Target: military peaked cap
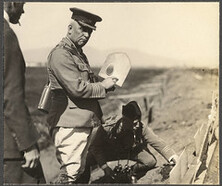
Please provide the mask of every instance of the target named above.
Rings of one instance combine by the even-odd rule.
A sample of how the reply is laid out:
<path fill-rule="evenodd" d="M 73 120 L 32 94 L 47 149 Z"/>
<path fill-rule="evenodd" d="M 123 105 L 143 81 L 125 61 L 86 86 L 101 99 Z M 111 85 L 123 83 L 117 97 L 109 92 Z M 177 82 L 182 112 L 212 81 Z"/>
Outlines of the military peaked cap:
<path fill-rule="evenodd" d="M 98 22 L 102 21 L 102 18 L 96 15 L 81 9 L 73 7 L 74 8 L 70 8 L 70 9 L 73 13 L 71 18 L 78 22 L 78 23 L 82 25 L 90 28 L 94 30 L 96 30 L 96 28 L 95 23 Z"/>

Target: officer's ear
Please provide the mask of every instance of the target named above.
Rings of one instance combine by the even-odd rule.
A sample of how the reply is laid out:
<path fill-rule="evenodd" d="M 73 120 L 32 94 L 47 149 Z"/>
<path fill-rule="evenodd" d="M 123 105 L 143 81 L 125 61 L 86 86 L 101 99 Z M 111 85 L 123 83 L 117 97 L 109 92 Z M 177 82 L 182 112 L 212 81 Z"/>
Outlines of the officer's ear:
<path fill-rule="evenodd" d="M 72 28 L 72 27 L 71 23 L 69 26 L 68 24 L 68 30 L 67 32 L 70 36 Z"/>
<path fill-rule="evenodd" d="M 72 29 L 72 25 L 68 25 L 68 30 L 71 30 Z"/>

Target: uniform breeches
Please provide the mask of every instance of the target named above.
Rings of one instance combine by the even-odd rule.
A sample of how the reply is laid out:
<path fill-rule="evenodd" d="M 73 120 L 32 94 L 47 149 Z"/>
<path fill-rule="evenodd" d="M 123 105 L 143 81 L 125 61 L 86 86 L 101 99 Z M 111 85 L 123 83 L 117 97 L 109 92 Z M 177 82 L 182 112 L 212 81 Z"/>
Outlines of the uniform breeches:
<path fill-rule="evenodd" d="M 155 157 L 148 149 L 144 149 L 138 153 L 134 154 L 131 158 L 132 160 L 136 161 L 136 163 L 133 167 L 133 172 L 136 174 L 143 172 L 145 172 L 149 170 L 154 168 L 157 162 Z"/>
<path fill-rule="evenodd" d="M 61 165 L 60 169 L 62 174 L 66 174 L 68 179 L 67 181 L 70 183 L 75 181 L 84 170 L 85 166 L 86 157 L 88 149 L 88 138 L 90 134 L 92 129 L 90 128 L 68 128 L 60 127 L 54 129 L 53 134 L 54 143 L 56 148 L 56 156 L 58 160 Z"/>

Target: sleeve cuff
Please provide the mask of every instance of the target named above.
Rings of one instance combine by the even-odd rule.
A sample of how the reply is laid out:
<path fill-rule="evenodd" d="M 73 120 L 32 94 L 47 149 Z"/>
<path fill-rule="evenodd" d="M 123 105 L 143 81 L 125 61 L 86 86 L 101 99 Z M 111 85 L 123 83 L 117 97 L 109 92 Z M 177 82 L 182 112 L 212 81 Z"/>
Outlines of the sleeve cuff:
<path fill-rule="evenodd" d="M 100 82 L 96 83 L 92 83 L 92 89 L 93 89 L 92 93 L 91 98 L 105 98 L 106 94 L 105 88 L 102 86 Z"/>
<path fill-rule="evenodd" d="M 162 149 L 162 153 L 166 160 L 170 161 L 175 155 L 174 149 L 173 151 L 168 145 L 166 146 Z"/>

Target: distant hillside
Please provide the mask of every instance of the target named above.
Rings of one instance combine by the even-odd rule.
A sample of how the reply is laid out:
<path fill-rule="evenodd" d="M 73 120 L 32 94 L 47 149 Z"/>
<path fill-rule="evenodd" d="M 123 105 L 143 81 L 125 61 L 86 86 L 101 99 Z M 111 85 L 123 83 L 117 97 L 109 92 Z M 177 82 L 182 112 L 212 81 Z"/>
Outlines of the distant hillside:
<path fill-rule="evenodd" d="M 131 61 L 131 65 L 134 67 L 168 67 L 181 66 L 184 64 L 180 61 L 179 61 L 172 59 L 159 56 L 157 56 L 145 53 L 137 50 L 126 48 L 122 48 L 105 51 L 98 50 L 94 48 L 88 47 L 86 47 L 85 50 L 84 50 L 88 57 L 92 65 L 97 66 L 101 66 L 104 62 L 106 58 L 110 53 L 117 52 L 125 52 L 129 57 Z"/>
<path fill-rule="evenodd" d="M 131 61 L 132 66 L 135 67 L 164 67 L 181 66 L 183 65 L 181 61 L 177 61 L 173 59 L 166 58 L 159 56 L 150 55 L 140 51 L 126 48 L 122 49 L 104 50 L 100 50 L 90 47 L 86 46 L 85 48 L 84 46 L 84 51 L 88 58 L 92 66 L 101 66 L 104 62 L 108 54 L 112 53 L 113 52 L 123 52 L 127 53 Z M 35 66 L 44 65 L 47 59 L 47 57 L 51 49 L 52 48 L 40 48 L 42 49 L 28 50 L 24 51 L 24 56 L 28 66 Z"/>

